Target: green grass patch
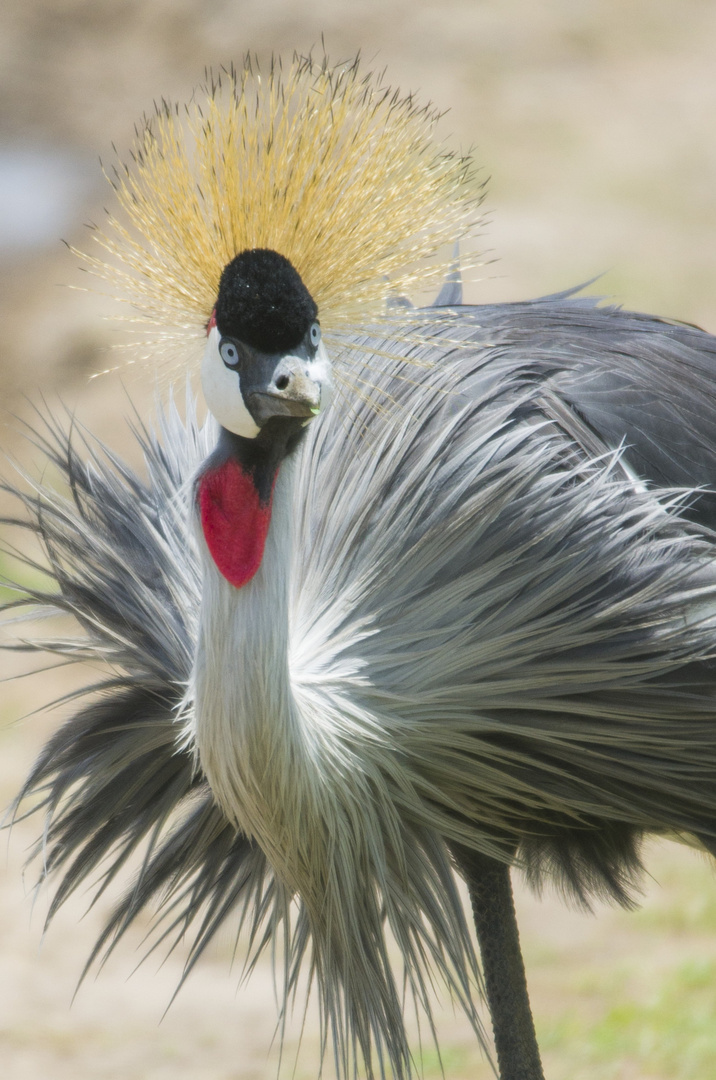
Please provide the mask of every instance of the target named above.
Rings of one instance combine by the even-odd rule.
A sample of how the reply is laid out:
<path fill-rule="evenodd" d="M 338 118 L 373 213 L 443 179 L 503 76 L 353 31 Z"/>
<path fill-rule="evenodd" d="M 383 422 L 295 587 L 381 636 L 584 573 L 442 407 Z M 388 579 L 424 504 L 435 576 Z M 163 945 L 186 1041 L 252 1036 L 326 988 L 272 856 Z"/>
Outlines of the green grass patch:
<path fill-rule="evenodd" d="M 559 1062 L 573 1070 L 570 1074 L 606 1080 L 622 1076 L 627 1064 L 635 1076 L 642 1074 L 667 1080 L 699 1080 L 716 1076 L 716 959 L 688 959 L 660 978 L 652 991 L 646 990 L 640 998 L 628 998 L 616 991 L 613 977 L 606 978 L 601 997 L 605 1004 L 603 1014 L 592 1023 L 574 1009 L 564 1014 L 538 1033 L 543 1051 L 553 1052 Z"/>
<path fill-rule="evenodd" d="M 56 587 L 55 579 L 48 573 L 27 565 L 19 558 L 4 551 L 0 550 L 0 605 L 20 599 L 27 595 L 28 590 L 42 590 L 52 592 Z"/>
<path fill-rule="evenodd" d="M 655 875 L 662 888 L 653 900 L 630 916 L 636 929 L 672 934 L 705 933 L 710 936 L 716 934 L 716 875 L 713 861 L 705 857 L 686 857 L 686 848 L 679 852 L 680 857 Z"/>

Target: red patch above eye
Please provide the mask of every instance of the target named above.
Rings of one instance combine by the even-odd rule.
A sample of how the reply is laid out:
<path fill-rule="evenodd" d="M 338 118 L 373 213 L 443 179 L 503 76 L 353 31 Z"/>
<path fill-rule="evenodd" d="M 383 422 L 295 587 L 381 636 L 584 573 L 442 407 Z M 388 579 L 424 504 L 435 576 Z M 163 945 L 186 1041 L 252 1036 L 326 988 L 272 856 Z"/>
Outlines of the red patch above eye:
<path fill-rule="evenodd" d="M 213 328 L 217 325 L 216 318 L 216 307 L 212 311 L 210 318 L 206 326 L 206 331 L 207 337 Z"/>
<path fill-rule="evenodd" d="M 198 480 L 198 500 L 203 534 L 209 550 L 218 569 L 231 584 L 238 588 L 246 584 L 254 575 L 260 566 L 270 522 L 272 494 L 267 503 L 261 503 L 253 477 L 232 457 L 217 468 L 205 472 Z"/>

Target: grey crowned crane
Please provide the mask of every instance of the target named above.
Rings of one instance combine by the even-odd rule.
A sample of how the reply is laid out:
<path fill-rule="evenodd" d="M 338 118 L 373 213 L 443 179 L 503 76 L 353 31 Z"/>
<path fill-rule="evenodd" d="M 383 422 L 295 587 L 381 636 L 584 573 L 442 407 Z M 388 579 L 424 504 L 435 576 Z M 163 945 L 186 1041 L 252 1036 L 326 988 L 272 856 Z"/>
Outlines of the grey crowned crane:
<path fill-rule="evenodd" d="M 278 949 L 286 1004 L 304 971 L 319 992 L 324 1038 L 341 1074 L 410 1076 L 413 1066 L 404 1023 L 405 995 L 429 1021 L 431 982 L 440 978 L 483 1038 L 475 1003 L 478 988 L 488 997 L 501 1080 L 541 1078 L 512 901 L 509 867 L 518 867 L 537 888 L 549 878 L 587 907 L 595 896 L 630 904 L 645 833 L 676 833 L 716 854 L 716 735 L 713 658 L 716 629 L 715 496 L 708 490 L 716 474 L 716 339 L 697 329 L 626 312 L 567 294 L 494 307 L 463 305 L 455 272 L 431 307 L 411 308 L 402 296 L 445 271 L 435 253 L 476 226 L 478 202 L 467 162 L 432 144 L 433 115 L 360 73 L 357 63 L 334 67 L 308 59 L 260 80 L 250 66 L 223 75 L 184 113 L 164 105 L 141 131 L 132 166 L 114 176 L 122 211 L 97 236 L 109 255 L 90 259 L 91 269 L 114 280 L 158 333 L 157 349 L 188 358 L 203 337 L 202 388 L 211 415 L 205 425 L 167 405 L 156 434 L 140 429 L 147 475 L 138 477 L 87 435 L 85 460 L 56 421 L 35 436 L 67 481 L 67 496 L 43 486 L 16 494 L 30 514 L 19 519 L 43 544 L 57 591 L 33 590 L 14 606 L 75 617 L 80 635 L 20 645 L 105 664 L 106 678 L 92 685 L 40 756 L 18 797 L 46 813 L 42 871 L 58 880 L 49 917 L 81 883 L 105 889 L 139 850 L 141 868 L 102 934 L 91 960 L 113 948 L 129 924 L 154 903 L 159 942 L 193 934 L 186 970 L 232 913 L 250 932 L 250 964 L 267 945 Z M 479 968 L 455 873 L 467 881 L 482 961 Z"/>

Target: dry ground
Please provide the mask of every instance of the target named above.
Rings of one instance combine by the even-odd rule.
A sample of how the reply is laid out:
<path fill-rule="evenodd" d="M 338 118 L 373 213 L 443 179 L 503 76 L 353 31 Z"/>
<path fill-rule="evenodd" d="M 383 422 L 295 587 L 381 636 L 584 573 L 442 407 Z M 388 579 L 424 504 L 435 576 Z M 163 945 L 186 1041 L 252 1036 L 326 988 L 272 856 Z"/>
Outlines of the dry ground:
<path fill-rule="evenodd" d="M 470 299 L 489 301 L 549 292 L 604 273 L 595 289 L 632 306 L 716 328 L 716 6 L 709 0 L 440 0 L 316 0 L 311 4 L 267 0 L 5 0 L 0 11 L 0 156 L 16 147 L 69 156 L 80 176 L 53 235 L 0 253 L 0 389 L 7 416 L 1 443 L 25 461 L 33 457 L 17 438 L 14 414 L 26 415 L 39 394 L 61 398 L 118 448 L 126 448 L 126 395 L 116 379 L 87 383 L 87 372 L 104 364 L 112 334 L 100 317 L 105 301 L 56 286 L 82 281 L 56 236 L 83 243 L 82 222 L 99 217 L 107 194 L 95 159 L 128 147 L 133 122 L 161 94 L 185 98 L 208 64 L 224 63 L 251 48 L 260 54 L 309 48 L 324 32 L 332 57 L 349 56 L 360 47 L 371 66 L 387 66 L 390 79 L 451 110 L 442 127 L 458 146 L 473 145 L 490 181 L 485 246 L 501 257 L 470 290 Z M 20 868 L 37 829 L 22 823 L 14 830 L 0 884 L 0 1073 L 11 1080 L 165 1080 L 261 1080 L 277 1075 L 278 1053 L 269 1050 L 275 1022 L 271 977 L 265 967 L 237 991 L 240 964 L 230 971 L 231 941 L 218 944 L 162 1020 L 180 971 L 180 958 L 148 962 L 132 975 L 140 933 L 71 1002 L 78 975 L 102 917 L 102 906 L 82 918 L 86 897 L 71 903 L 40 945 L 45 895 L 33 907 Z M 695 853 L 664 843 L 649 850 L 650 881 L 641 913 L 602 911 L 594 918 L 569 912 L 552 896 L 540 903 L 520 891 L 519 907 L 531 989 L 548 1076 L 553 1080 L 702 1080 L 716 1076 L 716 884 L 712 870 Z M 1 686 L 0 793 L 7 803 L 56 715 L 14 719 L 59 689 L 52 676 Z M 445 1073 L 452 1079 L 489 1077 L 463 1022 L 447 1013 L 442 1019 Z M 316 1024 L 309 1015 L 296 1077 L 316 1077 Z M 290 1034 L 283 1075 L 292 1075 L 297 1034 Z M 439 1076 L 437 1056 L 425 1051 L 425 1076 Z M 134 390 L 144 411 L 150 392 L 139 384 Z"/>

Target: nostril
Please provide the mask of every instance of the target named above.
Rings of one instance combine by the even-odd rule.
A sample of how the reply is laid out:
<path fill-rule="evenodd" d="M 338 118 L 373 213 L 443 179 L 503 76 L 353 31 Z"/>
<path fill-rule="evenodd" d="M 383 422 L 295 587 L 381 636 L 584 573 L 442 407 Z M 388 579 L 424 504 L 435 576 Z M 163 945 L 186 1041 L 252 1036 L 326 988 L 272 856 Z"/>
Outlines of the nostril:
<path fill-rule="evenodd" d="M 281 375 L 276 379 L 275 384 L 277 389 L 282 390 L 286 389 L 289 384 L 289 377 L 286 375 Z"/>

